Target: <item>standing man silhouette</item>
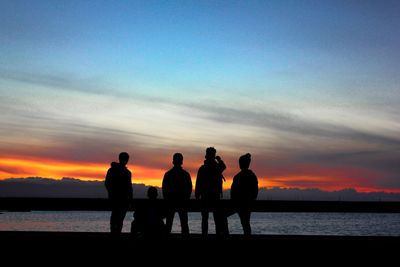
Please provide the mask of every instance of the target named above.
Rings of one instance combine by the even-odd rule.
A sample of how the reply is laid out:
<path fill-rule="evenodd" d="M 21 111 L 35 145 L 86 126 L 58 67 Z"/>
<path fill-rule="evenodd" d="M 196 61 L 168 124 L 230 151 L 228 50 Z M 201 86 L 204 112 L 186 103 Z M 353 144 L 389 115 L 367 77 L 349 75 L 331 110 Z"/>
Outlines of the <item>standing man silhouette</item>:
<path fill-rule="evenodd" d="M 126 215 L 128 209 L 131 203 L 133 197 L 132 186 L 131 173 L 126 166 L 129 160 L 129 154 L 126 152 L 121 152 L 119 155 L 119 163 L 115 162 L 111 162 L 111 167 L 107 172 L 105 182 L 105 186 L 107 190 L 112 212 L 111 211 L 110 226 L 111 233 L 117 235 L 121 233 L 123 225 L 123 221 Z"/>
<path fill-rule="evenodd" d="M 182 235 L 187 236 L 189 235 L 188 217 L 187 206 L 189 200 L 192 192 L 192 183 L 190 174 L 182 168 L 183 162 L 183 155 L 180 153 L 175 153 L 173 156 L 173 168 L 166 172 L 163 179 L 162 186 L 163 197 L 167 202 L 167 213 L 166 222 L 167 232 L 170 233 L 172 228 L 175 212 L 178 212 L 181 224 L 181 231 Z"/>
<path fill-rule="evenodd" d="M 216 156 L 216 150 L 213 146 L 206 149 L 205 161 L 203 165 L 199 168 L 196 181 L 195 194 L 196 199 L 200 199 L 202 202 L 202 233 L 203 237 L 206 237 L 208 233 L 208 224 L 209 212 L 212 211 L 214 219 L 216 234 L 220 236 L 229 234 L 229 233 L 226 215 L 221 206 L 220 201 L 222 197 L 222 186 L 224 179 L 222 172 L 226 169 L 226 165 L 219 156 Z"/>
<path fill-rule="evenodd" d="M 248 153 L 239 157 L 239 163 L 241 171 L 233 177 L 233 182 L 231 188 L 231 199 L 237 209 L 243 229 L 244 235 L 251 235 L 250 217 L 251 215 L 251 205 L 253 201 L 257 198 L 258 192 L 258 181 L 257 177 L 253 171 L 249 169 L 250 164 L 251 160 L 251 155 Z"/>

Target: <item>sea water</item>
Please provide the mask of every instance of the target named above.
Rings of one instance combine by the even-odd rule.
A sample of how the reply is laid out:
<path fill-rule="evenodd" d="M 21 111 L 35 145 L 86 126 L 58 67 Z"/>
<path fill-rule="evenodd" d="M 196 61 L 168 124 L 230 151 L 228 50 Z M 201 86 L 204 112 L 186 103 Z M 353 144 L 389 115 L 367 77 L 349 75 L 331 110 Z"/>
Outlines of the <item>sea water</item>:
<path fill-rule="evenodd" d="M 252 234 L 287 235 L 342 235 L 365 236 L 400 236 L 400 214 L 396 213 L 331 213 L 287 212 L 259 213 L 253 212 L 251 218 Z M 80 232 L 108 232 L 110 212 L 96 211 L 33 211 L 31 212 L 2 212 L 0 215 L 0 231 L 57 231 Z M 189 214 L 189 225 L 191 233 L 201 233 L 201 217 L 200 213 L 194 212 Z M 242 229 L 239 218 L 236 214 L 228 218 L 230 234 L 242 234 Z M 129 232 L 132 219 L 132 212 L 128 212 L 124 222 L 123 232 Z M 180 229 L 179 216 L 176 215 L 174 221 L 172 232 L 179 233 Z M 212 214 L 210 215 L 209 222 L 209 233 L 215 233 L 214 223 Z"/>

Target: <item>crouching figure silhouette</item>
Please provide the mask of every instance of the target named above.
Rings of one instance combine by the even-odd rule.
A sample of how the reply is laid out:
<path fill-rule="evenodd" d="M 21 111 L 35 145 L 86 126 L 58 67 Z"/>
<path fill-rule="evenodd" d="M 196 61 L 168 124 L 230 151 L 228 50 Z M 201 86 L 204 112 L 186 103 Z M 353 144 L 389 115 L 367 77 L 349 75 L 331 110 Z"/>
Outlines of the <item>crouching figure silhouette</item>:
<path fill-rule="evenodd" d="M 148 238 L 162 238 L 166 236 L 167 230 L 165 224 L 163 220 L 166 216 L 164 209 L 158 202 L 157 204 L 158 191 L 156 187 L 149 187 L 147 192 L 148 200 L 143 206 L 137 208 L 133 215 L 134 219 L 131 224 L 131 232 L 132 236 L 136 237 L 141 236 Z"/>

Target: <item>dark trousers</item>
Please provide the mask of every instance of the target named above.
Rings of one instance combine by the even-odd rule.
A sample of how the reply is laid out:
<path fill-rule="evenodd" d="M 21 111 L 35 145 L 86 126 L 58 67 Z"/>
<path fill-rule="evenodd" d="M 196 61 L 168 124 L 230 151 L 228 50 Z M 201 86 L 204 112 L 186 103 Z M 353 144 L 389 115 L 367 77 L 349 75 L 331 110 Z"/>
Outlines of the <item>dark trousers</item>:
<path fill-rule="evenodd" d="M 120 234 L 122 231 L 124 218 L 125 218 L 128 208 L 128 203 L 126 202 L 112 202 L 111 205 L 110 229 L 110 230 L 112 234 Z"/>
<path fill-rule="evenodd" d="M 219 236 L 224 235 L 228 235 L 229 233 L 228 223 L 227 216 L 225 211 L 221 205 L 219 200 L 209 201 L 205 200 L 205 202 L 203 199 L 202 205 L 202 209 L 201 213 L 202 217 L 202 235 L 205 236 L 208 234 L 208 226 L 209 212 L 213 212 L 213 216 L 215 225 L 215 230 L 217 235 Z"/>
<path fill-rule="evenodd" d="M 182 208 L 169 208 L 166 215 L 166 225 L 167 233 L 171 233 L 174 218 L 176 211 L 178 214 L 180 219 L 181 227 L 181 233 L 184 235 L 189 235 L 188 215 L 188 213 L 186 209 Z"/>
<path fill-rule="evenodd" d="M 251 231 L 250 220 L 251 213 L 250 209 L 242 208 L 244 209 L 239 209 L 238 213 L 241 223 L 243 229 L 244 235 L 251 235 Z"/>

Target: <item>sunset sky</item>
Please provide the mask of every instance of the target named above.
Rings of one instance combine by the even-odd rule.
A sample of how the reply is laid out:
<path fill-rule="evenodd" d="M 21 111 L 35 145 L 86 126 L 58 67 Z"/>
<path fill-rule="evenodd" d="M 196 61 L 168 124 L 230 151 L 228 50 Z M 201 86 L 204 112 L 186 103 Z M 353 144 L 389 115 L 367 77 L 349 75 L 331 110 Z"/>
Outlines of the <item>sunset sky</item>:
<path fill-rule="evenodd" d="M 173 152 L 184 153 L 184 167 L 191 173 L 194 184 L 198 167 L 202 164 L 206 148 L 213 145 L 227 164 L 225 188 L 230 188 L 232 176 L 239 171 L 237 160 L 239 156 L 248 152 L 252 154 L 252 168 L 259 178 L 260 186 L 332 189 L 354 188 L 360 191 L 383 191 L 400 192 L 400 1 L 339 1 L 53 1 L 34 1 L 2 0 L 0 8 L 0 179 L 33 176 L 59 178 L 103 179 L 111 161 L 117 160 L 119 151 L 127 151 L 131 156 L 130 166 L 134 182 L 160 186 L 164 172 L 170 168 Z"/>

